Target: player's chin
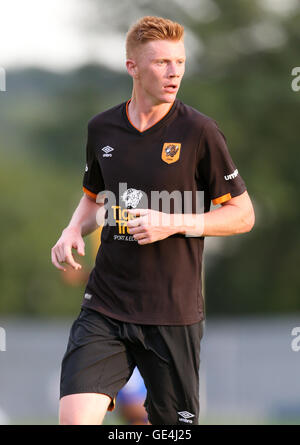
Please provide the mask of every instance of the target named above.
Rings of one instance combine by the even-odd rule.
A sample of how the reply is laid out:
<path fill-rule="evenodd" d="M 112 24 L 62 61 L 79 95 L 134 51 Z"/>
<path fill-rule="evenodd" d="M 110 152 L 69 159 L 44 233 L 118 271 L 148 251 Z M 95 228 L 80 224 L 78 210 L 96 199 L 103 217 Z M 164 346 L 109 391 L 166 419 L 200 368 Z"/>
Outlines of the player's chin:
<path fill-rule="evenodd" d="M 164 92 L 162 96 L 160 98 L 162 102 L 167 103 L 171 103 L 175 100 L 177 92 L 176 90 L 174 93 Z"/>

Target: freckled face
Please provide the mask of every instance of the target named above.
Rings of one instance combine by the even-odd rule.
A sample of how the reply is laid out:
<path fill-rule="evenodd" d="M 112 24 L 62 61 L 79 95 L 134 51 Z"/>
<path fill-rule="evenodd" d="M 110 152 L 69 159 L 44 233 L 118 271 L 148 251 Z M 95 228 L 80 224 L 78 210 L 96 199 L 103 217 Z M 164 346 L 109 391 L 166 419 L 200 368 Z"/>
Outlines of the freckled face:
<path fill-rule="evenodd" d="M 142 45 L 136 57 L 136 67 L 138 75 L 137 79 L 139 86 L 143 91 L 145 95 L 150 96 L 154 103 L 170 103 L 175 100 L 185 69 L 185 60 L 186 60 L 184 44 L 182 40 L 178 41 L 165 40 L 149 41 Z"/>

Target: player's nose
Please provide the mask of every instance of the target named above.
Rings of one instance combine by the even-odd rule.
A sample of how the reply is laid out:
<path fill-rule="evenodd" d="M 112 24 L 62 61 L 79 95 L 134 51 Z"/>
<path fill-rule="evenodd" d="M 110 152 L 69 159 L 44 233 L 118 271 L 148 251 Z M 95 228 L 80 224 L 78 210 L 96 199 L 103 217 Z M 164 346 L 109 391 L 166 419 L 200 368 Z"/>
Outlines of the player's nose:
<path fill-rule="evenodd" d="M 168 76 L 171 77 L 179 77 L 180 75 L 180 69 L 177 63 L 175 62 L 170 62 L 168 72 Z"/>

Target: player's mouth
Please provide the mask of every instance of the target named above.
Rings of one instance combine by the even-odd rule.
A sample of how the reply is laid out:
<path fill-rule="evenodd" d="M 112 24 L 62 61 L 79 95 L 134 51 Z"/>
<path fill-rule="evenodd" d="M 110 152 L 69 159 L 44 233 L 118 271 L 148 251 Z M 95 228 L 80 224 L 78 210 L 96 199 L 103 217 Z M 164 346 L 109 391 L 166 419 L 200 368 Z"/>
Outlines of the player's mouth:
<path fill-rule="evenodd" d="M 164 87 L 164 88 L 167 92 L 172 93 L 176 92 L 178 89 L 178 85 L 174 84 L 170 84 L 165 86 Z"/>

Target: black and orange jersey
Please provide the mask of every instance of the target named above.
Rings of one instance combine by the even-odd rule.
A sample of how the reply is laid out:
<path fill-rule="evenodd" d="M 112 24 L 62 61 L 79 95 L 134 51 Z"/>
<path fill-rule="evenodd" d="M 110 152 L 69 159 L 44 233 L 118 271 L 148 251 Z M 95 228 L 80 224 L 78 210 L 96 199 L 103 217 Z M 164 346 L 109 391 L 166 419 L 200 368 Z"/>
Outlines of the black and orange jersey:
<path fill-rule="evenodd" d="M 99 192 L 106 191 L 110 196 L 105 212 L 111 214 L 101 232 L 101 243 L 85 291 L 82 304 L 117 319 L 140 324 L 181 325 L 192 324 L 205 318 L 201 277 L 204 237 L 190 237 L 177 233 L 165 239 L 141 246 L 127 230 L 128 208 L 151 208 L 169 213 L 198 213 L 197 199 L 200 191 L 203 198 L 202 212 L 209 212 L 211 203 L 219 204 L 243 193 L 247 189 L 229 153 L 225 137 L 214 120 L 177 99 L 170 106 L 169 111 L 156 124 L 141 132 L 131 123 L 128 114 L 128 101 L 96 115 L 89 121 L 86 151 L 86 167 L 83 180 L 83 191 L 96 199 Z M 164 206 L 163 196 L 169 197 L 167 212 Z"/>

